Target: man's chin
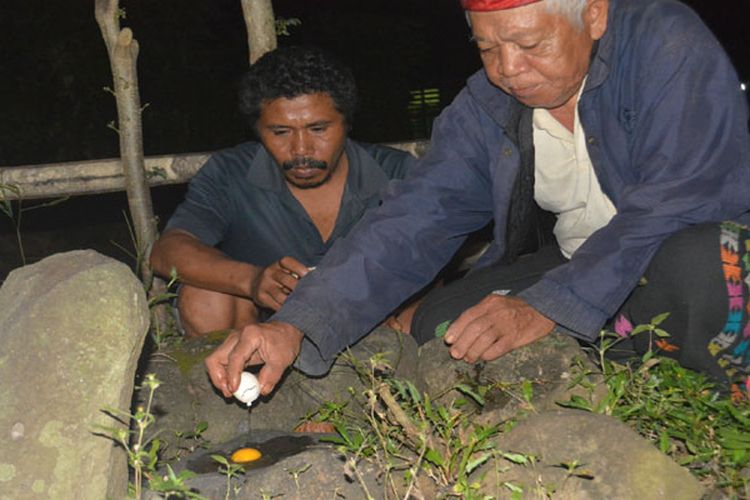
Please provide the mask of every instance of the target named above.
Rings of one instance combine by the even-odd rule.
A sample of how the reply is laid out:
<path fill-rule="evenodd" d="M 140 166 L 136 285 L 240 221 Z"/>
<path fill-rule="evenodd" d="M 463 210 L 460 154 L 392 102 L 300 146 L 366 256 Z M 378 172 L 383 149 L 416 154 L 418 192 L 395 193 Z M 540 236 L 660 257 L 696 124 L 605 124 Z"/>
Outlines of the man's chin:
<path fill-rule="evenodd" d="M 321 178 L 299 178 L 288 176 L 286 181 L 293 186 L 299 189 L 313 189 L 321 186 L 327 181 L 327 177 Z"/>

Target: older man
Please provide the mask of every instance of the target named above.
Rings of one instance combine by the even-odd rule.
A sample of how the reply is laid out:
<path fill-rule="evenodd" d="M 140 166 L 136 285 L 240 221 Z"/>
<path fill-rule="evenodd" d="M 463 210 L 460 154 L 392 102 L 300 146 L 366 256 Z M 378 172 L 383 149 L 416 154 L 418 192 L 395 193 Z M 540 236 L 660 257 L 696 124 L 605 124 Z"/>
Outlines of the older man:
<path fill-rule="evenodd" d="M 281 306 L 298 282 L 318 262 L 338 238 L 345 236 L 367 210 L 378 205 L 389 180 L 402 178 L 415 161 L 409 154 L 386 147 L 362 144 L 347 139 L 357 102 L 357 89 L 351 72 L 333 57 L 312 47 L 287 47 L 270 52 L 253 65 L 240 85 L 241 108 L 260 142 L 248 142 L 213 155 L 192 180 L 185 200 L 178 208 L 151 252 L 151 262 L 156 272 L 167 276 L 175 268 L 182 283 L 178 301 L 181 325 L 187 335 L 198 336 L 216 330 L 242 327 L 263 319 Z"/>
<path fill-rule="evenodd" d="M 314 374 L 324 372 L 338 351 L 368 331 L 384 314 L 431 279 L 469 233 L 494 219 L 494 243 L 478 263 L 480 271 L 428 297 L 412 324 L 412 332 L 425 338 L 439 321 L 456 318 L 445 335 L 452 357 L 470 362 L 495 359 L 558 329 L 584 341 L 594 341 L 607 323 L 623 332 L 661 312 L 672 313 L 663 326 L 673 334 L 668 345 L 682 363 L 720 377 L 736 377 L 749 371 L 746 265 L 750 260 L 747 229 L 737 223 L 750 221 L 750 155 L 746 103 L 736 74 L 718 42 L 692 10 L 672 0 L 462 0 L 484 67 L 436 121 L 431 150 L 410 178 L 401 185 L 320 263 L 318 274 L 305 279 L 270 323 L 234 334 L 206 360 L 212 382 L 228 396 L 235 387 L 245 363 L 265 363 L 260 375 L 264 393 L 270 392 L 285 369 L 294 362 L 299 369 Z M 635 350 L 649 349 L 647 336 L 634 336 Z M 553 214 L 553 238 L 545 232 L 545 218 Z"/>

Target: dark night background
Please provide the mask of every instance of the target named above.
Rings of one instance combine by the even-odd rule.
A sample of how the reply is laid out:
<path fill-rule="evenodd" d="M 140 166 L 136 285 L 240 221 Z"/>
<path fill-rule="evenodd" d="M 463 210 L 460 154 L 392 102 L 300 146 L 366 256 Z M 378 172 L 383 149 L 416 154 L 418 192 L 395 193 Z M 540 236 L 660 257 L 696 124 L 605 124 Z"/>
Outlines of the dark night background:
<path fill-rule="evenodd" d="M 466 77 L 479 67 L 479 60 L 468 40 L 468 31 L 457 0 L 273 0 L 276 16 L 300 19 L 302 25 L 290 27 L 290 36 L 279 38 L 280 45 L 312 43 L 329 50 L 352 67 L 360 89 L 361 103 L 351 136 L 370 143 L 425 138 L 433 115 L 456 95 Z M 0 165 L 8 166 L 117 157 L 117 135 L 105 125 L 116 118 L 113 97 L 101 89 L 111 85 L 109 61 L 94 15 L 94 0 L 3 0 L 0 6 L 0 31 L 5 35 L 0 50 Z M 127 17 L 121 24 L 132 28 L 141 48 L 138 61 L 141 101 L 150 105 L 143 115 L 145 155 L 208 151 L 230 146 L 247 139 L 249 131 L 236 110 L 236 80 L 247 68 L 246 32 L 239 0 L 120 0 Z M 114 244 L 132 249 L 122 212 L 127 206 L 123 193 L 72 198 L 52 208 L 41 208 L 24 212 L 20 229 L 30 262 L 55 252 L 87 247 L 129 262 L 128 255 Z M 715 32 L 733 60 L 744 82 L 750 81 L 750 32 L 747 28 L 750 0 L 725 0 L 718 2 L 688 0 Z M 0 213 L 0 278 L 21 263 L 11 220 Z M 155 211 L 164 219 L 170 215 L 185 186 L 177 186 L 152 190 Z M 411 92 L 438 88 L 440 99 L 434 108 L 415 110 L 409 107 Z M 39 202 L 26 201 L 27 207 Z"/>

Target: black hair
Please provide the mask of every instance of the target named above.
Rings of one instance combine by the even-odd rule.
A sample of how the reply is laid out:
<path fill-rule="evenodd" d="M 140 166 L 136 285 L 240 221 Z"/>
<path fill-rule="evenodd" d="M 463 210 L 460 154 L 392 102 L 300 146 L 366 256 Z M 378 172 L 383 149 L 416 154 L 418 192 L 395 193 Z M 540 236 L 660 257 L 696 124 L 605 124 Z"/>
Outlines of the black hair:
<path fill-rule="evenodd" d="M 343 115 L 348 126 L 352 125 L 358 99 L 356 84 L 351 70 L 329 54 L 319 49 L 311 47 L 292 46 L 276 49 L 265 54 L 255 62 L 241 80 L 239 94 L 240 108 L 254 132 L 264 102 L 280 98 L 292 98 L 315 93 L 325 93 L 331 97 L 337 110 Z"/>

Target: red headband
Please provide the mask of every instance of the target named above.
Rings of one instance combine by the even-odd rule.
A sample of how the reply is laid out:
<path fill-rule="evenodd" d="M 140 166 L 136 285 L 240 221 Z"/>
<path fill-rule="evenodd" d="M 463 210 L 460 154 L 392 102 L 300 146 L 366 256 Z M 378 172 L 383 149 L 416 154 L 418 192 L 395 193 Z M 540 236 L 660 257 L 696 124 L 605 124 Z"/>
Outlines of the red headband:
<path fill-rule="evenodd" d="M 461 0 L 461 3 L 464 10 L 475 11 L 491 11 L 509 9 L 540 1 L 541 0 Z"/>

